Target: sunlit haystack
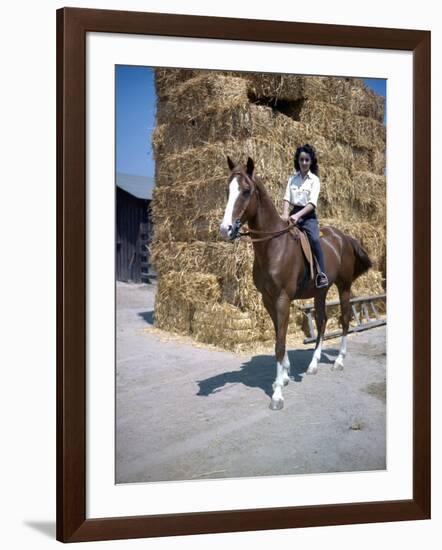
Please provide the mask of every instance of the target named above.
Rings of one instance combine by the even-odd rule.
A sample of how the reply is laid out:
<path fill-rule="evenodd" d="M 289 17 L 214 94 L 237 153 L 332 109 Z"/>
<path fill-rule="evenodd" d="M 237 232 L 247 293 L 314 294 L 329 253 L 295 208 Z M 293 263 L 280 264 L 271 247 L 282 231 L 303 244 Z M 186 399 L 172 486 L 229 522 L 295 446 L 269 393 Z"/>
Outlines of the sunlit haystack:
<path fill-rule="evenodd" d="M 253 248 L 249 242 L 226 243 L 219 238 L 219 227 L 226 201 L 227 155 L 242 161 L 250 156 L 254 159 L 257 172 L 280 211 L 287 177 L 293 170 L 293 152 L 299 144 L 310 143 L 316 148 L 321 172 L 321 193 L 318 214 L 321 225 L 333 225 L 361 240 L 375 266 L 352 286 L 354 295 L 380 294 L 385 287 L 385 251 L 386 229 L 384 100 L 366 88 L 360 79 L 267 75 L 171 69 L 156 69 L 156 86 L 158 98 L 157 123 L 153 139 L 156 162 L 156 185 L 153 202 L 154 240 L 151 246 L 152 259 L 158 274 L 158 291 L 155 308 L 156 327 L 192 336 L 196 340 L 235 350 L 250 349 L 259 343 L 273 339 L 273 325 L 252 282 Z M 289 334 L 302 339 L 304 320 L 298 301 L 292 304 Z M 329 329 L 337 326 L 338 312 L 332 312 Z M 331 290 L 329 300 L 337 298 L 336 288 Z"/>

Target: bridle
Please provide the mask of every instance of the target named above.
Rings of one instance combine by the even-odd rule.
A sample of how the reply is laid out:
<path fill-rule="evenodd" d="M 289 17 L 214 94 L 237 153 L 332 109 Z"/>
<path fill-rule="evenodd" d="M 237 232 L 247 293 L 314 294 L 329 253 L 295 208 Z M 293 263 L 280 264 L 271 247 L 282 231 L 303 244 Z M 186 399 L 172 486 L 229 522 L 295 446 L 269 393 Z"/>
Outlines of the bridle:
<path fill-rule="evenodd" d="M 241 219 L 249 205 L 247 204 L 240 213 L 233 224 L 229 240 L 233 241 L 242 237 L 249 237 L 251 242 L 259 242 L 271 239 L 277 237 L 293 230 L 297 227 L 295 225 L 290 219 L 287 223 L 287 227 L 281 230 L 275 231 L 265 231 L 255 230 L 248 228 L 246 232 L 241 232 Z M 245 176 L 253 185 L 253 193 L 255 192 L 256 184 L 248 175 L 249 174 L 238 173 L 238 175 Z M 255 238 L 250 237 L 253 234 L 262 235 L 261 237 Z"/>

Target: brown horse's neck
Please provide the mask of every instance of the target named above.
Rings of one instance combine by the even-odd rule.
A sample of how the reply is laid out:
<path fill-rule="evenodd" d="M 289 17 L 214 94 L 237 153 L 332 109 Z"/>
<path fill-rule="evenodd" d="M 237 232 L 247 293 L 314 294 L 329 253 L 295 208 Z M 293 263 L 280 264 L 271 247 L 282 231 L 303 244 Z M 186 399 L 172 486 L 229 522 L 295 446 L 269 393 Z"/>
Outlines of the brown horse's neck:
<path fill-rule="evenodd" d="M 272 200 L 262 184 L 257 183 L 258 191 L 256 214 L 247 220 L 250 229 L 254 229 L 258 231 L 275 232 L 285 229 L 288 224 L 282 220 Z M 253 246 L 257 263 L 263 271 L 267 271 L 274 262 L 279 260 L 282 250 L 284 250 L 287 242 L 285 234 L 257 242 L 253 242 Z"/>
<path fill-rule="evenodd" d="M 250 228 L 260 231 L 277 231 L 284 228 L 286 225 L 282 220 L 276 209 L 274 204 L 264 187 L 260 182 L 255 182 L 258 190 L 257 207 L 255 215 L 248 220 L 248 224 Z"/>
<path fill-rule="evenodd" d="M 255 259 L 254 270 L 254 278 L 257 288 L 261 290 L 267 286 L 269 277 L 272 281 L 271 287 L 276 294 L 283 286 L 289 296 L 294 296 L 302 278 L 304 270 L 304 261 L 299 239 L 295 240 L 289 233 L 284 233 L 261 241 L 253 242 Z M 282 220 L 273 202 L 261 183 L 257 183 L 258 192 L 256 214 L 248 219 L 249 229 L 260 231 L 277 232 L 287 228 L 287 223 Z"/>

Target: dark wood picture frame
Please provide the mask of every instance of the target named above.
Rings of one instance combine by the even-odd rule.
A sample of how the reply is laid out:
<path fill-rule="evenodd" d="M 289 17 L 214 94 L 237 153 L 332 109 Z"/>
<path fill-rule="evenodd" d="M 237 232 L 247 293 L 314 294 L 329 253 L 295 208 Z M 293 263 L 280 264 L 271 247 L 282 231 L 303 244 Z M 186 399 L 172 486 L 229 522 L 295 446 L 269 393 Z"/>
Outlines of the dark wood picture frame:
<path fill-rule="evenodd" d="M 69 8 L 57 10 L 57 540 L 68 542 L 256 530 L 421 519 L 430 518 L 430 55 L 430 32 L 422 31 L 223 18 Z M 86 519 L 86 165 L 86 35 L 88 31 L 98 32 L 275 42 L 410 51 L 413 55 L 413 161 L 413 397 L 413 499 L 407 500 L 207 512 L 128 517 Z"/>

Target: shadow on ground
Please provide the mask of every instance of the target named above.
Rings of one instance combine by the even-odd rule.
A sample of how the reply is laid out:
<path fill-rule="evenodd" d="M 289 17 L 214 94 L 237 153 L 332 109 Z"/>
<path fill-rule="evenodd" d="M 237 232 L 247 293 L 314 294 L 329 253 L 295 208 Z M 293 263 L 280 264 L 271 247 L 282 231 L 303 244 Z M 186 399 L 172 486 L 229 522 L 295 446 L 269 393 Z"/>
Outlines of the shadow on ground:
<path fill-rule="evenodd" d="M 154 311 L 152 310 L 153 311 L 141 312 L 137 314 L 148 324 L 152 326 L 154 325 Z"/>
<path fill-rule="evenodd" d="M 212 394 L 220 392 L 225 385 L 230 384 L 243 384 L 251 388 L 258 388 L 271 398 L 273 392 L 272 385 L 274 381 L 276 373 L 275 359 L 273 355 L 259 355 L 244 363 L 240 369 L 224 373 L 202 380 L 198 381 L 199 389 L 197 396 L 208 396 Z M 288 352 L 291 365 L 290 376 L 293 381 L 297 382 L 301 382 L 310 362 L 312 358 L 313 349 L 301 349 Z M 328 355 L 336 356 L 339 351 L 332 349 L 328 349 L 322 354 L 321 363 L 329 364 L 333 364 L 334 361 L 328 358 Z"/>

